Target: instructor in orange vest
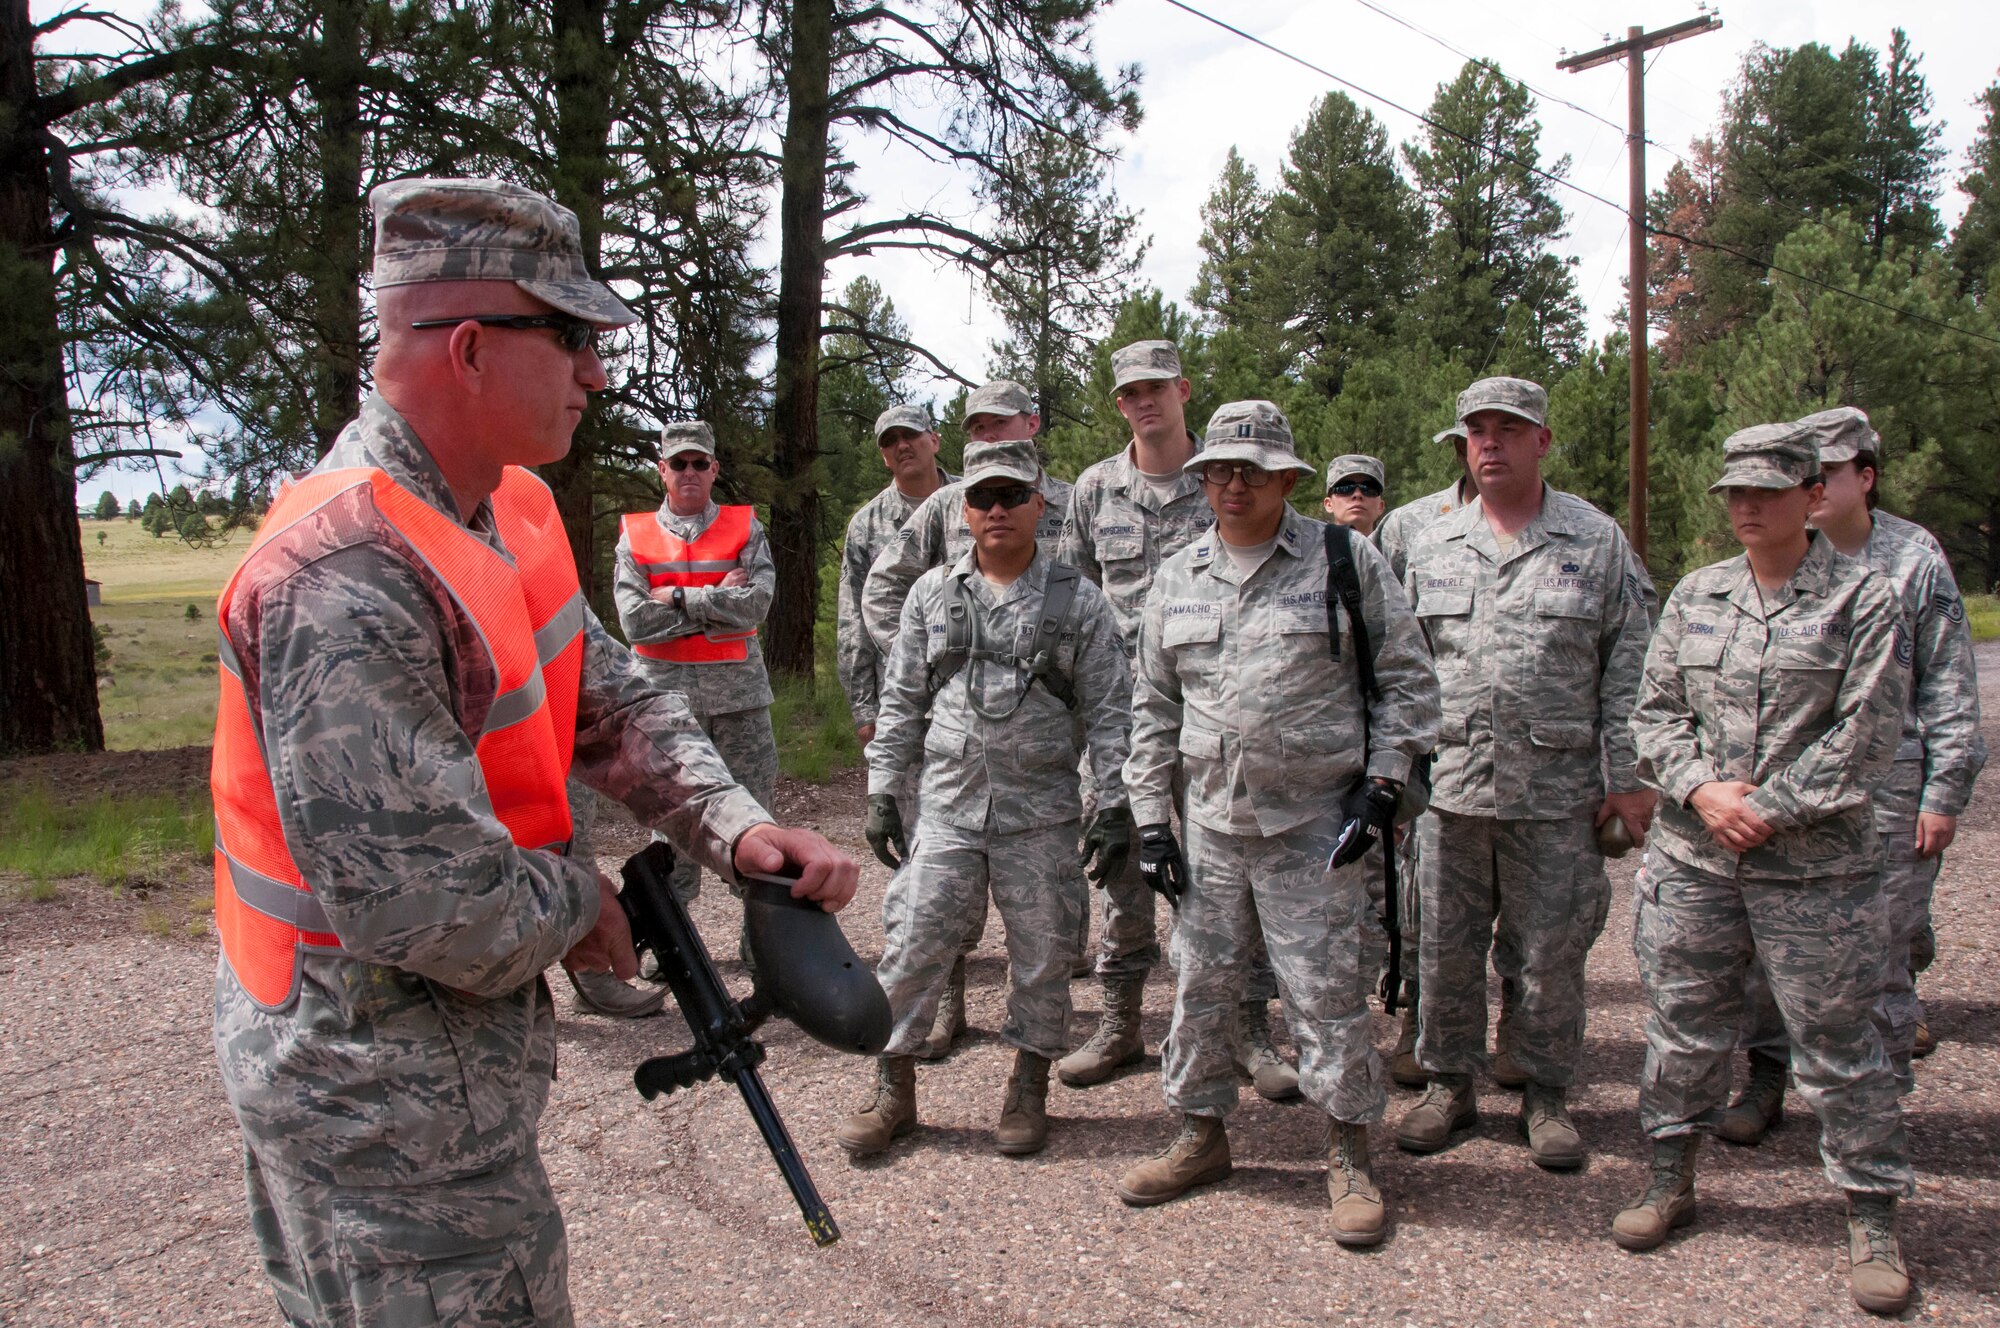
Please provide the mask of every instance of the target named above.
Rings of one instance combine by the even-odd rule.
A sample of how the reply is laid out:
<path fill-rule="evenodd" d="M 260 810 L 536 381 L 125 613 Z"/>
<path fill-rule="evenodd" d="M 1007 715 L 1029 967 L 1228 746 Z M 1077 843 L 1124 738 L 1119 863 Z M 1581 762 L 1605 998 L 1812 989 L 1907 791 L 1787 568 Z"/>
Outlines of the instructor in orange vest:
<path fill-rule="evenodd" d="M 545 967 L 636 973 L 631 941 L 609 880 L 570 853 L 569 775 L 620 803 L 714 870 L 803 868 L 797 893 L 838 909 L 853 895 L 856 866 L 816 833 L 782 828 L 731 777 L 680 696 L 654 688 L 586 607 L 550 491 L 525 468 L 559 460 L 605 371 L 593 340 L 636 317 L 585 269 L 574 215 L 537 194 L 495 181 L 414 179 L 373 190 L 378 340 L 372 392 L 319 467 L 280 496 L 218 603 L 220 694 L 212 779 L 217 826 L 215 1043 L 226 1091 L 243 1133 L 251 1229 L 285 1322 L 295 1325 L 571 1325 L 564 1226 L 537 1150 L 537 1127 L 554 1071 L 557 1042 Z"/>
<path fill-rule="evenodd" d="M 658 511 L 625 515 L 616 552 L 616 605 L 622 628 L 644 673 L 660 688 L 681 692 L 735 779 L 763 804 L 770 806 L 778 773 L 778 760 L 769 713 L 772 694 L 756 633 L 772 603 L 776 576 L 768 539 L 749 505 L 718 505 L 711 496 L 721 470 L 710 425 L 698 421 L 669 424 L 663 432 L 659 466 L 665 497 Z M 676 863 L 671 886 L 684 902 L 699 893 L 699 864 L 685 857 Z"/>

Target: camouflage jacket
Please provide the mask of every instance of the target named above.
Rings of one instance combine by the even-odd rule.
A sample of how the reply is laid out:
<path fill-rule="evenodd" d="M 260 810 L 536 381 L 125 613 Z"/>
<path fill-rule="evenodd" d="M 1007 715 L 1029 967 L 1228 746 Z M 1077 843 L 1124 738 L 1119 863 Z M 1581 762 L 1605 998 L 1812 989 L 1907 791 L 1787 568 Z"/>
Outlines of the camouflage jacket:
<path fill-rule="evenodd" d="M 1512 819 L 1555 819 L 1597 809 L 1606 790 L 1637 790 L 1629 719 L 1641 676 L 1649 630 L 1640 576 L 1623 533 L 1610 518 L 1580 498 L 1545 487 L 1541 512 L 1520 531 L 1511 553 L 1503 560 L 1478 498 L 1423 530 L 1410 553 L 1404 581 L 1435 662 L 1443 706 L 1432 780 L 1432 805 L 1457 814 Z"/>
<path fill-rule="evenodd" d="M 649 582 L 622 533 L 616 548 L 614 597 L 622 631 L 632 644 L 657 643 L 712 630 L 738 630 L 762 626 L 775 591 L 775 566 L 763 525 L 753 515 L 749 536 L 738 558 L 738 566 L 750 575 L 749 586 L 687 587 L 684 596 L 685 610 L 652 599 Z M 695 664 L 636 657 L 636 662 L 657 688 L 682 692 L 694 713 L 707 716 L 769 706 L 772 694 L 758 639 L 749 639 L 745 660 Z M 694 540 L 716 519 L 720 507 L 712 501 L 699 517 L 678 517 L 664 503 L 655 517 L 662 527 L 682 540 Z"/>
<path fill-rule="evenodd" d="M 1869 539 L 1859 558 L 1888 578 L 1895 590 L 1913 641 L 1913 685 L 1896 760 L 1924 762 L 1920 810 L 1953 817 L 1963 812 L 1987 754 L 1979 726 L 1978 686 L 1969 629 L 1956 581 L 1934 537 L 1920 525 L 1877 510 Z"/>
<path fill-rule="evenodd" d="M 1462 481 L 1457 481 L 1447 488 L 1398 507 L 1389 513 L 1378 526 L 1372 539 L 1388 560 L 1393 573 L 1400 584 L 1404 580 L 1410 550 L 1421 533 L 1440 518 L 1465 506 L 1461 491 Z"/>
<path fill-rule="evenodd" d="M 1127 652 L 1136 653 L 1144 601 L 1163 561 L 1187 546 L 1214 523 L 1213 515 L 1198 479 L 1183 472 L 1171 499 L 1162 505 L 1152 487 L 1139 477 L 1133 463 L 1133 448 L 1129 443 L 1123 452 L 1095 463 L 1084 471 L 1073 487 L 1059 557 L 1102 587 L 1113 609 Z"/>
<path fill-rule="evenodd" d="M 554 1064 L 554 1019 L 542 973 L 596 923 L 599 897 L 591 862 L 516 847 L 490 805 L 471 736 L 494 699 L 497 672 L 474 623 L 412 548 L 366 508 L 335 502 L 265 544 L 243 576 L 227 623 L 268 763 L 289 849 L 344 946 L 339 953 L 306 952 L 298 1001 L 280 1013 L 255 1006 L 224 962 L 216 979 L 215 1043 L 226 1090 L 259 1163 L 324 1184 L 403 1185 L 485 1171 L 529 1150 Z M 587 614 L 573 774 L 723 873 L 738 837 L 770 817 L 735 784 L 680 698 L 649 686 L 625 649 Z M 319 467 L 376 466 L 440 511 L 460 520 L 451 492 L 409 425 L 374 395 Z M 490 507 L 483 502 L 464 524 L 498 548 Z"/>
<path fill-rule="evenodd" d="M 864 629 L 861 618 L 861 596 L 870 567 L 921 501 L 905 497 L 893 482 L 855 512 L 846 526 L 837 594 L 836 659 L 838 673 L 849 702 L 853 722 L 856 728 L 876 722 L 883 657 Z M 941 489 L 953 480 L 941 467 L 938 472 Z"/>
<path fill-rule="evenodd" d="M 1074 688 L 1075 714 L 1040 681 L 1029 685 L 1026 672 L 994 661 L 968 661 L 932 695 L 932 668 L 947 644 L 948 581 L 961 584 L 974 604 L 977 635 L 986 648 L 1032 653 L 1050 562 L 1039 553 L 1022 575 L 1008 586 L 995 588 L 980 575 L 970 550 L 950 567 L 931 569 L 920 578 L 905 603 L 901 630 L 888 659 L 876 734 L 867 749 L 870 793 L 896 793 L 904 774 L 921 764 L 920 816 L 967 829 L 1012 833 L 1073 821 L 1081 815 L 1079 780 L 1080 739 L 1087 741 L 1100 807 L 1126 805 L 1120 773 L 1128 752 L 1131 694 L 1130 671 L 1108 603 L 1094 584 L 1081 580 L 1055 651 L 1055 666 Z"/>
<path fill-rule="evenodd" d="M 916 580 L 928 569 L 955 564 L 973 545 L 971 533 L 965 519 L 962 484 L 954 482 L 923 500 L 871 566 L 861 592 L 861 617 L 864 629 L 883 657 L 889 654 L 900 626 L 903 604 Z M 1057 559 L 1073 486 L 1045 474 L 1041 485 L 1046 507 L 1036 534 L 1038 552 L 1044 558 Z"/>
<path fill-rule="evenodd" d="M 1433 742 L 1438 713 L 1438 688 L 1408 604 L 1379 553 L 1364 540 L 1351 540 L 1381 696 L 1367 708 L 1368 737 L 1350 630 L 1342 620 L 1338 662 L 1328 642 L 1327 567 L 1322 524 L 1286 509 L 1272 555 L 1245 580 L 1213 529 L 1163 564 L 1144 609 L 1133 701 L 1132 754 L 1125 773 L 1136 819 L 1142 826 L 1167 822 L 1178 770 L 1186 782 L 1185 817 L 1220 832 L 1273 836 L 1336 810 L 1341 797 L 1363 773 L 1401 781 Z"/>
<path fill-rule="evenodd" d="M 1671 858 L 1722 876 L 1801 880 L 1829 874 L 1875 871 L 1881 866 L 1869 796 L 1890 774 L 1909 688 L 1912 644 L 1888 579 L 1837 553 L 1823 536 L 1813 535 L 1804 561 L 1786 585 L 1768 597 L 1760 592 L 1744 554 L 1690 574 L 1675 587 L 1647 656 L 1642 692 L 1632 717 L 1640 777 L 1662 795 L 1650 843 Z M 1758 784 L 1748 804 L 1778 832 L 1763 845 L 1741 856 L 1718 845 L 1687 801 L 1698 786 L 1718 779 Z"/>

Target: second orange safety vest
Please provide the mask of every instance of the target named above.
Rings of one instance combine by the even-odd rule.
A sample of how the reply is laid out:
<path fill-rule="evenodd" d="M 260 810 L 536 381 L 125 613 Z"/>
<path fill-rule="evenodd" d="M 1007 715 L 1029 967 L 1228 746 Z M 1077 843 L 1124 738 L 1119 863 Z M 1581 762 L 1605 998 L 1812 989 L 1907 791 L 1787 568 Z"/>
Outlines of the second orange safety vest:
<path fill-rule="evenodd" d="M 279 494 L 255 540 L 218 601 L 220 688 L 211 776 L 216 823 L 214 919 L 226 961 L 247 993 L 265 1009 L 287 1009 L 297 997 L 304 954 L 339 951 L 340 941 L 290 852 L 235 649 L 227 635 L 230 608 L 248 569 L 277 536 L 343 495 L 366 487 L 366 500 L 440 578 L 490 650 L 497 676 L 495 697 L 473 741 L 492 808 L 518 847 L 536 849 L 565 845 L 573 834 L 565 784 L 572 759 L 587 612 L 566 534 L 548 486 L 527 471 L 509 466 L 491 500 L 497 528 L 512 560 L 377 469 L 358 467 L 315 473 Z"/>
<path fill-rule="evenodd" d="M 654 513 L 632 513 L 622 518 L 623 533 L 640 571 L 647 577 L 650 586 L 706 587 L 716 585 L 738 565 L 751 533 L 753 509 L 747 506 L 721 506 L 715 519 L 694 541 L 684 541 L 667 530 Z M 742 661 L 748 658 L 748 642 L 757 636 L 754 628 L 698 632 L 665 641 L 633 644 L 634 653 L 649 659 L 691 664 Z"/>

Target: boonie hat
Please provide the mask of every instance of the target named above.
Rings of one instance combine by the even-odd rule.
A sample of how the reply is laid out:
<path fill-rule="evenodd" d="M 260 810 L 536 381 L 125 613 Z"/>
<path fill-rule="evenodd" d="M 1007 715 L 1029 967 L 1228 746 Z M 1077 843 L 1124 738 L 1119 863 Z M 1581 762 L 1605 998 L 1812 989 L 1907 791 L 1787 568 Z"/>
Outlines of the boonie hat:
<path fill-rule="evenodd" d="M 1026 483 L 1040 491 L 1041 468 L 1035 444 L 1031 439 L 970 442 L 964 451 L 962 485 L 967 489 L 986 481 L 1004 479 Z"/>
<path fill-rule="evenodd" d="M 1799 422 L 1756 425 L 1733 433 L 1724 442 L 1725 465 L 1721 478 L 1709 487 L 1714 493 L 1734 486 L 1780 490 L 1796 487 L 1820 475 L 1820 462 L 1814 432 Z"/>
<path fill-rule="evenodd" d="M 1035 399 L 1027 388 L 1016 382 L 1002 379 L 986 383 L 970 394 L 965 403 L 961 423 L 978 414 L 1005 416 L 1036 413 Z"/>
<path fill-rule="evenodd" d="M 1298 457 L 1290 425 L 1281 410 L 1269 400 L 1252 400 L 1228 403 L 1218 409 L 1209 420 L 1202 448 L 1182 467 L 1190 472 L 1209 462 L 1235 460 L 1248 462 L 1268 471 L 1291 470 L 1315 474 L 1316 467 Z"/>
<path fill-rule="evenodd" d="M 1498 410 L 1524 418 L 1539 426 L 1546 426 L 1547 394 L 1541 386 L 1528 380 L 1495 376 L 1476 381 L 1459 395 L 1457 406 L 1457 423 L 1462 426 L 1471 415 L 1483 410 Z"/>
<path fill-rule="evenodd" d="M 577 218 L 572 211 L 533 191 L 497 180 L 419 177 L 388 182 L 370 192 L 376 230 L 372 280 L 376 289 L 435 281 L 509 281 L 562 312 L 602 326 L 627 326 L 639 317 L 587 271 L 580 245 Z"/>
<path fill-rule="evenodd" d="M 1372 479 L 1379 485 L 1386 487 L 1385 469 L 1382 462 L 1377 458 L 1363 454 L 1347 454 L 1335 458 L 1327 467 L 1326 482 L 1329 490 L 1336 483 L 1343 479 L 1355 476 L 1365 476 Z"/>
<path fill-rule="evenodd" d="M 1177 380 L 1184 376 L 1177 347 L 1169 340 L 1145 340 L 1114 350 L 1111 360 L 1114 377 L 1114 391 L 1132 382 L 1155 380 Z"/>
<path fill-rule="evenodd" d="M 920 434 L 931 432 L 933 427 L 926 410 L 922 407 L 912 404 L 905 404 L 890 407 L 878 416 L 874 425 L 874 436 L 878 441 L 892 429 L 905 428 Z"/>
<path fill-rule="evenodd" d="M 714 437 L 709 425 L 699 420 L 667 424 L 662 432 L 660 456 L 662 460 L 687 452 L 699 452 L 714 457 L 716 453 Z"/>
<path fill-rule="evenodd" d="M 1879 455 L 1880 439 L 1865 413 L 1857 408 L 1848 406 L 1822 411 L 1805 417 L 1795 422 L 1813 432 L 1817 445 L 1821 465 L 1854 460 L 1864 450 Z"/>
<path fill-rule="evenodd" d="M 1433 435 L 1433 443 L 1443 444 L 1446 440 L 1455 438 L 1462 441 L 1467 441 L 1467 433 L 1463 424 L 1455 423 L 1447 428 Z"/>

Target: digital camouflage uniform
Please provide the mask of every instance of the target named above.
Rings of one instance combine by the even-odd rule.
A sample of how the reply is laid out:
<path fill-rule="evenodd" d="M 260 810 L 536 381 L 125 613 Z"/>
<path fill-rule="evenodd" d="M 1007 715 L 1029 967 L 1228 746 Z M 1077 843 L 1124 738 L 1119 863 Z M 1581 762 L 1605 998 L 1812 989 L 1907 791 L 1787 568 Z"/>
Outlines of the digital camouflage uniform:
<path fill-rule="evenodd" d="M 1429 525 L 1409 553 L 1405 582 L 1436 664 L 1443 705 L 1432 775 L 1432 814 L 1418 826 L 1422 921 L 1418 1060 L 1431 1074 L 1472 1075 L 1486 1063 L 1486 963 L 1489 950 L 1514 962 L 1518 994 L 1509 1052 L 1532 1082 L 1559 1089 L 1573 1082 L 1585 1023 L 1584 974 L 1588 950 L 1604 925 L 1611 892 L 1592 824 L 1607 790 L 1636 790 L 1629 722 L 1650 627 L 1630 547 L 1614 521 L 1581 499 L 1544 486 L 1540 513 L 1519 531 L 1511 552 L 1502 556 L 1479 499 Z"/>
<path fill-rule="evenodd" d="M 1358 863 L 1329 872 L 1327 863 L 1341 824 L 1342 798 L 1364 773 L 1400 781 L 1433 740 L 1438 695 L 1414 620 L 1383 559 L 1363 541 L 1353 545 L 1382 696 L 1367 709 L 1372 745 L 1364 764 L 1363 702 L 1346 625 L 1338 662 L 1328 646 L 1327 571 L 1322 524 L 1286 509 L 1273 552 L 1246 580 L 1213 530 L 1163 564 L 1145 606 L 1134 692 L 1133 754 L 1126 771 L 1135 819 L 1142 825 L 1167 822 L 1177 776 L 1184 781 L 1189 887 L 1181 903 L 1174 941 L 1178 986 L 1162 1084 L 1169 1106 L 1194 1116 L 1224 1116 L 1235 1107 L 1238 1088 L 1231 1040 L 1246 972 L 1260 928 L 1300 1057 L 1298 1078 L 1305 1096 L 1342 1122 L 1378 1120 L 1385 1104 L 1381 1065 L 1372 1045 L 1360 940 L 1368 896 Z"/>
<path fill-rule="evenodd" d="M 1914 1186 L 1894 1076 L 1873 1016 L 1889 942 L 1893 901 L 1880 889 L 1881 853 L 1869 801 L 1891 771 L 1906 707 L 1912 649 L 1890 580 L 1839 554 L 1815 532 L 1799 570 L 1776 593 L 1761 593 L 1743 555 L 1684 577 L 1671 595 L 1647 659 L 1644 687 L 1632 721 L 1642 779 L 1661 793 L 1639 894 L 1635 949 L 1650 1007 L 1640 1098 L 1641 1124 L 1656 1141 L 1715 1128 L 1729 1084 L 1728 1060 L 1743 1024 L 1745 974 L 1761 964 L 1789 1037 L 1798 1090 L 1820 1118 L 1826 1175 L 1844 1190 L 1909 1196 Z M 1748 805 L 1778 833 L 1742 855 L 1720 847 L 1687 801 L 1700 785 L 1720 779 L 1754 783 Z"/>
<path fill-rule="evenodd" d="M 969 660 L 931 696 L 932 665 L 945 650 L 951 584 L 959 585 L 972 602 L 978 644 L 1029 657 L 1039 625 L 1050 561 L 1039 553 L 1019 578 L 1004 588 L 986 582 L 970 550 L 951 566 L 924 573 L 907 599 L 883 681 L 875 736 L 867 748 L 870 794 L 893 792 L 907 770 L 920 767 L 921 832 L 886 892 L 884 954 L 878 972 L 896 1021 L 885 1056 L 913 1055 L 922 1047 L 965 936 L 981 925 L 989 892 L 1005 928 L 1011 975 L 1002 1038 L 1016 1047 L 1053 1060 L 1068 1051 L 1069 983 L 1087 891 L 1077 853 L 1081 811 L 1077 769 L 1085 737 L 1106 806 L 1125 805 L 1121 776 L 1130 720 L 1130 673 L 1110 608 L 1096 587 L 1081 579 L 1055 649 L 1055 668 L 1074 689 L 1075 712 L 1021 669 L 995 661 Z"/>
<path fill-rule="evenodd" d="M 1136 472 L 1130 443 L 1122 452 L 1093 464 L 1080 475 L 1073 489 L 1059 557 L 1101 586 L 1110 602 L 1127 656 L 1136 656 L 1144 602 L 1162 563 L 1212 526 L 1214 518 L 1198 479 L 1185 472 L 1178 478 L 1172 497 L 1165 502 Z M 1156 919 L 1157 897 L 1139 876 L 1135 859 L 1117 877 L 1105 882 L 1104 921 L 1096 970 L 1105 981 L 1145 977 L 1161 958 Z M 1268 999 L 1276 993 L 1266 976 L 1263 990 L 1247 992 L 1248 997 Z"/>
<path fill-rule="evenodd" d="M 638 665 L 657 689 L 679 691 L 738 783 L 768 809 L 773 801 L 779 766 L 769 712 L 772 694 L 758 639 L 752 635 L 743 661 L 686 663 L 634 656 Z M 653 599 L 648 578 L 622 533 L 616 549 L 614 596 L 622 630 L 632 644 L 655 644 L 702 632 L 754 629 L 766 619 L 775 588 L 775 567 L 763 526 L 753 515 L 748 538 L 737 563 L 751 577 L 748 586 L 685 587 L 684 609 Z M 693 541 L 718 517 L 719 506 L 712 501 L 699 516 L 678 517 L 663 503 L 655 519 L 680 540 Z M 699 894 L 700 867 L 692 858 L 678 858 L 671 879 L 672 890 L 686 903 Z"/>
<path fill-rule="evenodd" d="M 252 1226 L 281 1309 L 292 1324 L 570 1324 L 563 1225 L 536 1150 L 536 1129 L 555 1064 L 554 1014 L 542 974 L 595 925 L 600 899 L 592 862 L 516 847 L 490 804 L 473 742 L 495 697 L 497 673 L 472 620 L 411 549 L 386 526 L 344 522 L 336 504 L 263 545 L 245 574 L 224 629 L 237 652 L 291 853 L 343 945 L 339 953 L 306 952 L 297 1003 L 276 1013 L 255 1004 L 224 961 L 215 978 L 215 1044 L 228 1096 L 244 1134 Z M 744 831 L 770 818 L 731 778 L 680 697 L 656 690 L 587 610 L 573 773 L 720 872 Z M 319 468 L 374 466 L 452 519 L 460 518 L 450 490 L 414 432 L 380 396 L 370 396 Z M 483 502 L 464 524 L 499 548 L 491 507 Z"/>

